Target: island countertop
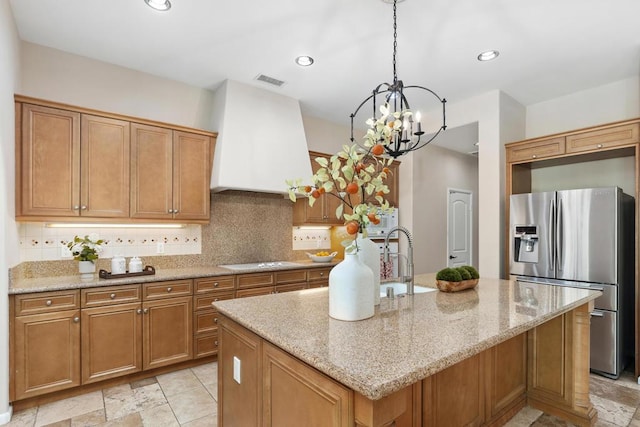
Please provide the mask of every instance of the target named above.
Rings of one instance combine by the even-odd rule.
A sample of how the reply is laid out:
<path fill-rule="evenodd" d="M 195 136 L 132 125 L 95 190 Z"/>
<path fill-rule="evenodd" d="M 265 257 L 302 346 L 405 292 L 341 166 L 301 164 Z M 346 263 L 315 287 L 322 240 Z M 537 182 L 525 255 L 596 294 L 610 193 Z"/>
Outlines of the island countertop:
<path fill-rule="evenodd" d="M 215 302 L 216 308 L 223 314 L 306 363 L 372 400 L 377 400 L 444 369 L 497 344 L 522 333 L 593 300 L 602 294 L 598 291 L 518 282 L 517 281 L 481 278 L 477 288 L 456 293 L 432 292 L 397 297 L 393 299 L 382 298 L 380 306 L 376 308 L 374 317 L 356 322 L 339 321 L 329 317 L 327 288 Z M 434 274 L 416 275 L 415 284 L 424 286 L 435 287 Z"/>

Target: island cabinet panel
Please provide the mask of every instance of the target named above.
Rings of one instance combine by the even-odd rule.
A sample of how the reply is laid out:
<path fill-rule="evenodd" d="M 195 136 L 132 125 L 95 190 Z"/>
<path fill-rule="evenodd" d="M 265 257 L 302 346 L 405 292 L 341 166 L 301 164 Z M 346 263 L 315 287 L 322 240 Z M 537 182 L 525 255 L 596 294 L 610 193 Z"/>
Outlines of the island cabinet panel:
<path fill-rule="evenodd" d="M 239 325 L 223 316 L 219 326 L 220 342 L 218 358 L 218 425 L 228 427 L 262 426 L 262 339 Z M 234 379 L 234 362 L 239 372 L 239 380 Z"/>
<path fill-rule="evenodd" d="M 141 371 L 142 367 L 142 310 L 139 302 L 121 304 L 90 308 L 82 310 L 81 340 L 82 346 L 82 383 L 86 384 Z"/>
<path fill-rule="evenodd" d="M 12 400 L 17 400 L 40 395 L 80 385 L 80 309 L 58 311 L 54 308 L 51 312 L 16 317 L 13 330 L 15 347 L 13 350 L 14 384 L 15 395 Z"/>
<path fill-rule="evenodd" d="M 488 404 L 488 418 L 495 418 L 513 409 L 518 409 L 525 404 L 527 381 L 527 339 L 526 334 L 521 334 L 500 344 L 488 351 L 488 394 L 487 398 Z"/>
<path fill-rule="evenodd" d="M 353 394 L 349 389 L 270 344 L 264 341 L 262 350 L 263 358 L 262 362 L 263 370 L 263 427 L 297 427 L 303 425 L 308 426 L 347 427 L 352 425 L 350 421 L 353 417 Z"/>
<path fill-rule="evenodd" d="M 481 353 L 462 361 L 457 364 L 423 380 L 423 426 L 478 426 L 483 424 L 485 420 L 485 353 Z"/>

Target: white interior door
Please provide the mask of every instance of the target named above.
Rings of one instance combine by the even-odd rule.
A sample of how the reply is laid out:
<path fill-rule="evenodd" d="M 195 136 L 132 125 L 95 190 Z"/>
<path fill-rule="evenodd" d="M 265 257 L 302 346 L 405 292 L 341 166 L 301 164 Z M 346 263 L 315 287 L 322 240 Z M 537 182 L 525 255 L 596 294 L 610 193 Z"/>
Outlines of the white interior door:
<path fill-rule="evenodd" d="M 448 257 L 447 266 L 452 267 L 472 264 L 472 192 L 465 190 L 448 189 L 448 219 L 447 223 L 448 235 Z"/>

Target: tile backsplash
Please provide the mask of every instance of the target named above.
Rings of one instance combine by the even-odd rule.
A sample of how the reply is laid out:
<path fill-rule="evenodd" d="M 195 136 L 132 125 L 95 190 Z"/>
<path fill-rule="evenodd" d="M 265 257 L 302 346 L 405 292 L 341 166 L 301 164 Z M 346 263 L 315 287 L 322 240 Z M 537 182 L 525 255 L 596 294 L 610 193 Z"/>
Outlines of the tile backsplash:
<path fill-rule="evenodd" d="M 104 241 L 100 258 L 110 258 L 116 255 L 122 255 L 126 257 L 138 256 L 142 257 L 151 256 L 164 256 L 201 254 L 202 230 L 201 225 L 188 225 L 183 228 L 172 229 L 154 228 L 143 228 L 139 229 L 125 228 L 47 228 L 44 223 L 23 223 L 19 225 L 21 261 L 41 261 L 70 260 L 72 256 L 66 245 L 75 235 L 82 236 L 90 234 L 94 234 Z"/>
<path fill-rule="evenodd" d="M 309 229 L 297 227 L 293 227 L 292 240 L 293 250 L 310 250 L 314 251 L 324 249 L 331 249 L 331 231 L 329 228 L 323 229 Z"/>

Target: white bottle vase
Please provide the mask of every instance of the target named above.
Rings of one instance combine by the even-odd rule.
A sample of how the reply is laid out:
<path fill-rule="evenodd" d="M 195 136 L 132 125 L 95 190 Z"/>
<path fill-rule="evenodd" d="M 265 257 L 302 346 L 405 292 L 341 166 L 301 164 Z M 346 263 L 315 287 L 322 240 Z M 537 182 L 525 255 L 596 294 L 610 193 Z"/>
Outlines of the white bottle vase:
<path fill-rule="evenodd" d="M 374 295 L 374 305 L 380 305 L 380 252 L 377 244 L 368 238 L 364 238 L 360 232 L 357 237 L 358 252 L 358 256 L 363 263 L 364 263 L 372 270 L 374 287 L 373 291 Z"/>
<path fill-rule="evenodd" d="M 375 309 L 373 294 L 373 273 L 365 264 L 361 262 L 357 254 L 345 254 L 345 259 L 334 267 L 329 274 L 329 316 L 335 319 L 349 321 L 355 321 L 365 319 L 373 316 Z"/>
<path fill-rule="evenodd" d="M 89 281 L 94 279 L 94 274 L 96 270 L 96 265 L 91 261 L 79 261 L 78 266 L 79 271 L 81 280 L 85 281 Z"/>

